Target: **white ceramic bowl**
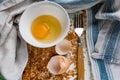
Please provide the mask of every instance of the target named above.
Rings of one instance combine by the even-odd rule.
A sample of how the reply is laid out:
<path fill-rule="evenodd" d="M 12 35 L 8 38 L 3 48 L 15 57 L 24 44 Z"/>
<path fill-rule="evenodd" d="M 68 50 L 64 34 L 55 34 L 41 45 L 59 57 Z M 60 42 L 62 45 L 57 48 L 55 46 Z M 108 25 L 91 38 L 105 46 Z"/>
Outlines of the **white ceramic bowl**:
<path fill-rule="evenodd" d="M 70 20 L 68 14 L 64 8 L 58 4 L 54 2 L 46 1 L 40 1 L 42 2 L 35 3 L 33 4 L 25 10 L 20 19 L 19 27 L 20 33 L 24 40 L 28 43 L 36 47 L 44 48 L 53 46 L 55 45 L 64 39 L 67 34 L 68 30 L 69 32 Z M 58 38 L 54 41 L 50 43 L 43 43 L 39 41 L 38 41 L 32 36 L 31 31 L 31 25 L 33 20 L 39 16 L 41 15 L 50 15 L 56 17 L 59 21 L 61 25 L 62 29 L 60 34 Z"/>

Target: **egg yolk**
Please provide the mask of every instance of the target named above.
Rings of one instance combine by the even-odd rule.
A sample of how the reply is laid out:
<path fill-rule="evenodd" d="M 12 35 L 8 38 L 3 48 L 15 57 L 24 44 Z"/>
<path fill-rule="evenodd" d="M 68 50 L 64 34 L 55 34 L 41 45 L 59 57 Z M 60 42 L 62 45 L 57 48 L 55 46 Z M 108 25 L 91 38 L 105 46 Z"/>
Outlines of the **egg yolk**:
<path fill-rule="evenodd" d="M 40 24 L 33 27 L 33 34 L 36 38 L 41 39 L 45 38 L 48 34 L 49 32 L 49 26 L 48 25 L 44 23 L 40 23 Z"/>

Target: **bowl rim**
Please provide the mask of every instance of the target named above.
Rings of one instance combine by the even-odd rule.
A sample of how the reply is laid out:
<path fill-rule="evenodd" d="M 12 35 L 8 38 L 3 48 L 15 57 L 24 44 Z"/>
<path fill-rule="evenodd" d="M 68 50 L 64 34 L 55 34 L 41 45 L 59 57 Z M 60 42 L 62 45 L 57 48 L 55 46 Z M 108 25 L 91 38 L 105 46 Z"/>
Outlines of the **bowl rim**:
<path fill-rule="evenodd" d="M 44 48 L 46 48 L 54 46 L 64 39 L 66 36 L 69 30 L 70 26 L 70 19 L 68 14 L 66 10 L 59 4 L 55 2 L 49 1 L 42 1 L 34 3 L 27 8 L 25 10 L 21 16 L 19 24 L 19 31 L 22 37 L 25 41 L 26 42 L 31 45 L 35 47 Z M 56 6 L 60 7 L 61 10 L 65 13 L 67 20 L 66 30 L 64 31 L 64 35 L 60 36 L 62 37 L 50 43 L 44 43 L 46 44 L 42 43 L 42 45 L 40 45 L 41 43 L 38 45 L 36 45 L 28 41 L 27 41 L 22 32 L 23 32 L 20 27 L 21 26 L 21 22 L 23 18 L 24 13 L 28 11 L 29 8 L 30 10 L 30 8 L 35 6 L 39 6 L 39 4 L 43 4 L 43 3 L 46 4 L 47 3 L 52 4 Z M 41 6 L 42 5 L 40 5 L 40 6 Z M 37 41 L 37 40 L 36 39 L 36 41 Z M 44 44 L 44 45 L 43 46 L 43 44 Z"/>

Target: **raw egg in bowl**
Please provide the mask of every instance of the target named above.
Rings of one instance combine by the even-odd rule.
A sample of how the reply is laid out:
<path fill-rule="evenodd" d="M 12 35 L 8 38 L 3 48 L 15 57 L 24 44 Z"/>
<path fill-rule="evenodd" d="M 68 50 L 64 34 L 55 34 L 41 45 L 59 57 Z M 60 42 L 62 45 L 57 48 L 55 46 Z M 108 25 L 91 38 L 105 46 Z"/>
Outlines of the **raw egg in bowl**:
<path fill-rule="evenodd" d="M 70 20 L 68 14 L 64 8 L 60 5 L 54 2 L 48 1 L 40 1 L 42 2 L 35 3 L 28 7 L 23 13 L 20 19 L 19 27 L 20 33 L 24 40 L 28 43 L 36 47 L 44 48 L 53 46 L 60 42 L 64 39 L 67 34 L 67 33 L 69 30 L 70 24 Z"/>

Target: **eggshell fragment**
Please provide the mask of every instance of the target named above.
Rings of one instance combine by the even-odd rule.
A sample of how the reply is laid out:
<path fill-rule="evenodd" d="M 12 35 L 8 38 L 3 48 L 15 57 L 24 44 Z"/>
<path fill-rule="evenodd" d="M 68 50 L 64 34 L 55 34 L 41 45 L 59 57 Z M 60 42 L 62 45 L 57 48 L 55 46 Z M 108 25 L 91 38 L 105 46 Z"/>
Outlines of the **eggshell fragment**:
<path fill-rule="evenodd" d="M 49 72 L 55 75 L 61 74 L 65 72 L 67 72 L 65 71 L 69 68 L 70 64 L 70 61 L 66 58 L 64 56 L 56 55 L 58 56 L 53 56 L 50 60 L 47 65 L 47 68 Z"/>
<path fill-rule="evenodd" d="M 71 53 L 72 47 L 72 46 L 71 42 L 65 39 L 59 43 L 55 46 L 55 50 L 57 53 L 57 54 L 61 55 L 65 55 L 69 53 Z"/>

